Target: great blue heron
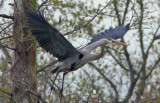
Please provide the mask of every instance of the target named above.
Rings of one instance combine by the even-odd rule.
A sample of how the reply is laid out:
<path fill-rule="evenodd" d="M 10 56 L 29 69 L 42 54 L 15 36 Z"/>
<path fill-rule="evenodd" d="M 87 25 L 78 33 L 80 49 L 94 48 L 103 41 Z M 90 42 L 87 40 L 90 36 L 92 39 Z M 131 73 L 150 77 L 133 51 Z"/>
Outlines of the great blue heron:
<path fill-rule="evenodd" d="M 60 72 L 64 72 L 63 76 L 63 80 L 64 82 L 64 77 L 68 72 L 76 70 L 84 65 L 89 61 L 97 60 L 103 56 L 105 52 L 104 48 L 108 43 L 112 43 L 120 45 L 127 45 L 124 43 L 122 43 L 115 40 L 123 37 L 129 29 L 129 26 L 130 24 L 118 26 L 114 28 L 111 27 L 103 32 L 99 33 L 98 35 L 94 36 L 88 44 L 82 48 L 81 47 L 78 51 L 61 33 L 58 30 L 50 25 L 45 19 L 43 13 L 42 14 L 38 11 L 39 12 L 33 11 L 27 11 L 27 20 L 32 33 L 35 37 L 41 47 L 54 56 L 57 57 L 60 62 L 61 62 L 58 67 L 51 71 L 53 73 L 57 73 L 55 78 L 54 81 L 55 82 L 57 76 Z M 101 53 L 99 54 L 91 54 L 91 51 L 100 46 L 101 48 Z M 63 82 L 62 84 L 62 91 L 63 89 Z"/>

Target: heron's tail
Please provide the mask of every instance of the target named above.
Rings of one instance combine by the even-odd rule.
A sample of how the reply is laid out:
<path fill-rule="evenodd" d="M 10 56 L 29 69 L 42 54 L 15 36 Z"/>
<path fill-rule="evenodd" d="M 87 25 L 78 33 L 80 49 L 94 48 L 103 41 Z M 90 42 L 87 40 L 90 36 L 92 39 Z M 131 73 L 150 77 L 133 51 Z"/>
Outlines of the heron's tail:
<path fill-rule="evenodd" d="M 58 72 L 60 66 L 57 67 L 50 72 L 53 73 L 53 74 L 57 72 Z"/>

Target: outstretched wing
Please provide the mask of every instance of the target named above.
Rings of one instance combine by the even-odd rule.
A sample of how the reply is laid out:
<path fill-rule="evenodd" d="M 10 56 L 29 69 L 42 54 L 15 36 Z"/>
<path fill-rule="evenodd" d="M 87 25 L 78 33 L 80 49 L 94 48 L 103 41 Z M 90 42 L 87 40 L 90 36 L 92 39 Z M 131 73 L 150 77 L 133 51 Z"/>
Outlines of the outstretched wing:
<path fill-rule="evenodd" d="M 130 24 L 128 22 L 128 24 L 124 26 L 124 25 L 119 26 L 115 27 L 116 28 L 110 27 L 110 28 L 105 30 L 105 31 L 100 33 L 93 37 L 89 43 L 87 44 L 90 44 L 104 38 L 109 40 L 122 38 L 129 29 Z"/>
<path fill-rule="evenodd" d="M 113 29 L 111 26 L 110 28 L 105 30 L 105 31 L 100 33 L 93 37 L 89 43 L 84 47 L 79 50 L 82 52 L 84 52 L 89 53 L 96 48 L 101 45 L 102 45 L 104 39 L 109 40 L 118 39 L 123 37 L 129 29 L 129 25 L 131 24 L 126 24 L 128 25 L 123 26 L 125 25 L 118 26 Z"/>
<path fill-rule="evenodd" d="M 75 54 L 79 54 L 79 53 L 72 45 L 69 41 L 67 41 L 65 37 L 61 35 L 61 33 L 55 28 L 50 25 L 45 19 L 43 15 L 44 14 L 42 14 L 38 11 L 39 12 L 33 11 L 27 11 L 26 13 L 28 24 L 30 28 L 32 33 L 35 37 L 41 47 L 43 48 L 48 52 L 52 54 L 53 54 L 53 56 L 57 57 L 60 61 L 64 60 L 69 57 L 74 55 Z"/>

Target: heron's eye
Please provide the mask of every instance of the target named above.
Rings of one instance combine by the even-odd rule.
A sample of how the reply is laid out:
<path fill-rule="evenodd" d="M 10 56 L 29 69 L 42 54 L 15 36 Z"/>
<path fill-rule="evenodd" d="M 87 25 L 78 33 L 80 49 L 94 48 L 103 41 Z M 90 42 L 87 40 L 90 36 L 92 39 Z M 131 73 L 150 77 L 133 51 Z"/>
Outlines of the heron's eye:
<path fill-rule="evenodd" d="M 81 54 L 79 55 L 79 59 L 83 58 L 83 56 L 85 55 Z"/>

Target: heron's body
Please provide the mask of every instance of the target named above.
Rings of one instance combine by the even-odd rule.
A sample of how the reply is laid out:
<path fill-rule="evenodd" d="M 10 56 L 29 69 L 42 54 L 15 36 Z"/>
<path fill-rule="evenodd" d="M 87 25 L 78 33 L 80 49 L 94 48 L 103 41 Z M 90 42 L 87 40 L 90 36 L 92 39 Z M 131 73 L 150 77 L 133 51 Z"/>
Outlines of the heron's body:
<path fill-rule="evenodd" d="M 95 42 L 91 45 L 90 46 L 94 45 L 94 48 L 99 47 L 97 46 L 101 45 L 101 53 L 99 54 L 90 54 L 91 50 L 90 51 L 86 51 L 89 50 L 86 48 L 88 48 L 87 46 L 80 49 L 79 52 L 81 54 L 75 55 L 74 56 L 74 57 L 67 58 L 67 59 L 62 62 L 61 62 L 60 66 L 59 66 L 51 72 L 54 73 L 55 73 L 59 71 L 59 72 L 63 72 L 67 70 L 70 71 L 74 71 L 86 64 L 87 62 L 99 59 L 100 58 L 104 55 L 105 51 L 104 52 L 104 47 L 109 41 L 106 40 L 106 39 L 102 39 L 100 40 Z"/>
<path fill-rule="evenodd" d="M 27 14 L 27 20 L 32 33 L 35 37 L 41 47 L 54 56 L 57 57 L 60 62 L 59 66 L 52 70 L 52 73 L 57 73 L 55 79 L 59 73 L 60 72 L 64 72 L 63 79 L 64 81 L 64 78 L 65 74 L 71 71 L 74 71 L 86 64 L 89 61 L 97 60 L 103 56 L 105 52 L 104 49 L 105 45 L 108 43 L 114 42 L 116 44 L 122 45 L 126 45 L 126 44 L 116 41 L 115 40 L 123 37 L 129 29 L 129 26 L 130 24 L 118 26 L 114 28 L 111 27 L 100 33 L 91 39 L 91 41 L 84 47 L 78 50 L 61 34 L 58 30 L 50 25 L 45 19 L 43 15 L 38 11 L 39 12 L 33 11 L 29 11 L 25 14 Z M 101 53 L 97 54 L 91 54 L 91 51 L 100 46 L 101 48 Z M 63 84 L 62 87 L 63 89 Z"/>
<path fill-rule="evenodd" d="M 83 66 L 87 63 L 87 62 L 92 61 L 96 59 L 94 58 L 93 57 L 94 54 L 92 54 L 86 53 L 83 58 L 82 58 L 78 61 L 76 63 L 74 68 L 70 70 L 74 71 Z"/>

